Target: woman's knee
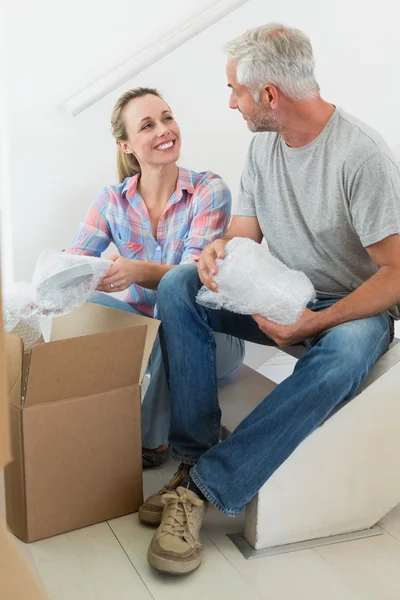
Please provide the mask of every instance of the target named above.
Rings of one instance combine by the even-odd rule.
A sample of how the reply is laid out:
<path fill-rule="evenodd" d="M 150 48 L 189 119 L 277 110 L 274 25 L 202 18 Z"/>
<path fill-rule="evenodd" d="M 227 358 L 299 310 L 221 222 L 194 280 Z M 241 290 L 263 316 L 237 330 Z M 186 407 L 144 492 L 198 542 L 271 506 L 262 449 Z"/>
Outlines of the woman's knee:
<path fill-rule="evenodd" d="M 245 354 L 245 342 L 242 340 L 233 336 L 221 333 L 215 333 L 216 349 L 216 360 L 217 378 L 221 379 L 227 376 L 239 367 L 243 362 Z"/>

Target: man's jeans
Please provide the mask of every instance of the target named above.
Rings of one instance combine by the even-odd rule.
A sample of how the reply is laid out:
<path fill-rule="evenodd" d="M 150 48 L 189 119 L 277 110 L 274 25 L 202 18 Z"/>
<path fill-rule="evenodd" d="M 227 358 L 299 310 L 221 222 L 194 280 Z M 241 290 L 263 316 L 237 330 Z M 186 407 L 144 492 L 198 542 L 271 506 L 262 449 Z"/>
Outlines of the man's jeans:
<path fill-rule="evenodd" d="M 214 331 L 226 333 L 258 344 L 275 345 L 272 341 L 261 332 L 251 316 L 238 315 L 222 310 L 205 309 L 194 301 L 201 285 L 195 265 L 185 265 L 171 271 L 163 278 L 158 289 L 158 309 L 162 324 L 160 338 L 169 384 L 172 404 L 170 439 L 175 460 L 194 466 L 191 471 L 192 479 L 208 500 L 225 515 L 234 516 L 239 513 L 280 465 L 284 462 L 302 441 L 323 422 L 338 405 L 352 398 L 376 361 L 387 349 L 393 337 L 393 322 L 387 312 L 373 317 L 346 323 L 326 331 L 319 336 L 303 343 L 309 350 L 297 363 L 292 375 L 275 388 L 255 410 L 241 423 L 226 441 L 219 443 L 221 413 L 217 393 Z M 311 310 L 324 310 L 340 298 L 321 294 Z"/>

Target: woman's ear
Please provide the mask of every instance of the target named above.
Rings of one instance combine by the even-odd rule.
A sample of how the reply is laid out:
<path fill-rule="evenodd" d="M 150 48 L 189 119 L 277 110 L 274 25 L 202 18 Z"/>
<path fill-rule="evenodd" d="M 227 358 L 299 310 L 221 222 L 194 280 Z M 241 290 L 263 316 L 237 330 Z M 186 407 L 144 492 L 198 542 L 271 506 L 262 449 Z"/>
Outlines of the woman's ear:
<path fill-rule="evenodd" d="M 127 154 L 133 154 L 133 150 L 132 149 L 127 141 L 119 140 L 118 140 L 117 144 L 122 151 Z"/>

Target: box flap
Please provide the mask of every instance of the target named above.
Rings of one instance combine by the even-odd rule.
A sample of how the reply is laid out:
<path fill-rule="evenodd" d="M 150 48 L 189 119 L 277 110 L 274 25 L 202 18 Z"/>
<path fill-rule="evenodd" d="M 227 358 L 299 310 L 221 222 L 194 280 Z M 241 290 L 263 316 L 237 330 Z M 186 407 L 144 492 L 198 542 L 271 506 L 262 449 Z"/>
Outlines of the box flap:
<path fill-rule="evenodd" d="M 25 403 L 26 407 L 72 398 L 95 395 L 139 383 L 147 330 L 145 325 L 101 333 L 36 345 L 32 348 L 28 382 Z"/>
<path fill-rule="evenodd" d="M 140 375 L 139 384 L 143 380 L 152 349 L 155 342 L 160 323 L 158 320 L 115 309 L 105 307 L 91 303 L 87 303 L 73 310 L 72 313 L 59 317 L 53 319 L 51 335 L 51 341 L 55 341 L 126 328 L 147 325 L 147 334 Z"/>
<path fill-rule="evenodd" d="M 21 403 L 22 381 L 22 369 L 24 350 L 24 345 L 22 339 L 10 333 L 6 333 L 5 336 L 7 375 L 9 400 L 10 404 L 20 407 Z"/>

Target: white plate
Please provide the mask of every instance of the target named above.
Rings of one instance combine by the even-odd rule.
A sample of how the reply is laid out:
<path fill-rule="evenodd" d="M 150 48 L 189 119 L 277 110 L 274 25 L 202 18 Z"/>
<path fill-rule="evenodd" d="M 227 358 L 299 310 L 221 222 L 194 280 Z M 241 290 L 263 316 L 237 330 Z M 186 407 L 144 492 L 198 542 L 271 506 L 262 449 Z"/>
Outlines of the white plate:
<path fill-rule="evenodd" d="M 60 290 L 77 285 L 86 279 L 93 276 L 93 272 L 89 264 L 80 264 L 66 269 L 49 277 L 40 283 L 37 289 L 37 300 L 39 300 L 41 295 L 47 295 L 52 290 Z"/>

